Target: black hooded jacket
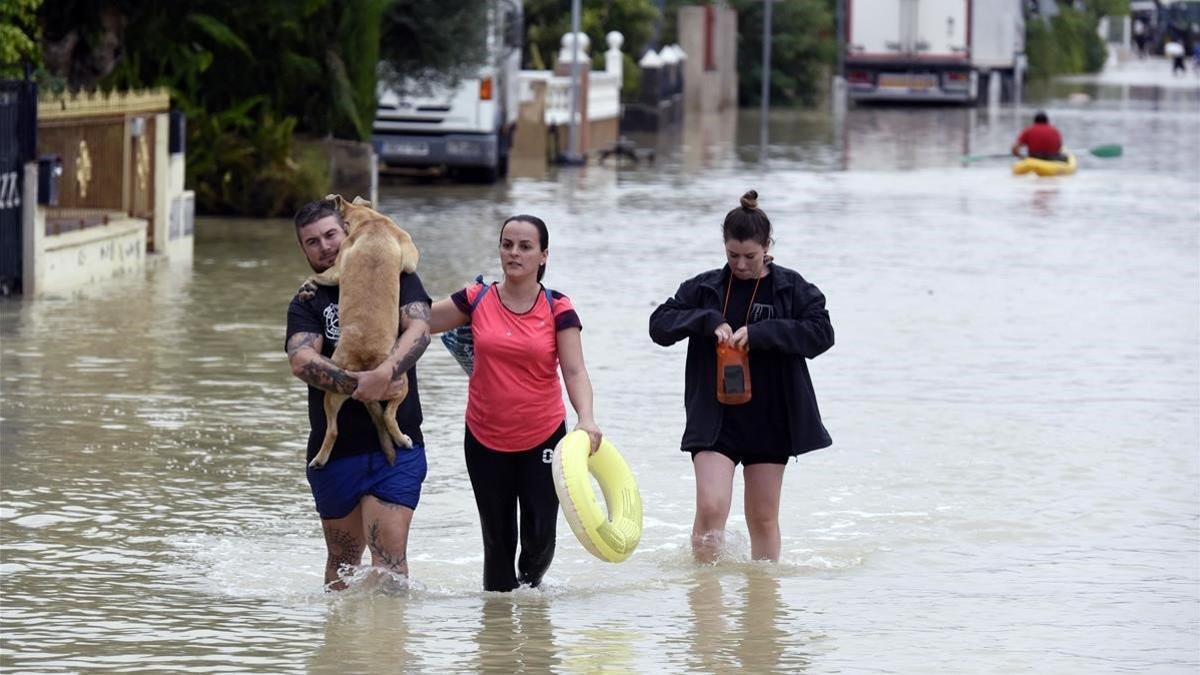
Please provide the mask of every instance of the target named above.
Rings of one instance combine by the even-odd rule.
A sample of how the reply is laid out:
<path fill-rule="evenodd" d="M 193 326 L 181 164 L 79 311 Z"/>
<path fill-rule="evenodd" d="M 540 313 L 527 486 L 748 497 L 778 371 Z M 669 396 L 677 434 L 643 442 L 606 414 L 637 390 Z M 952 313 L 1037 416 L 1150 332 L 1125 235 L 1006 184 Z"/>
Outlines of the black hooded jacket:
<path fill-rule="evenodd" d="M 789 372 L 785 379 L 789 429 L 793 445 L 789 453 L 793 456 L 832 445 L 832 440 L 822 423 L 806 360 L 816 357 L 834 345 L 834 333 L 825 304 L 825 297 L 816 286 L 806 281 L 795 271 L 770 263 L 768 267 L 774 286 L 773 304 L 777 318 L 754 322 L 747 327 L 751 354 L 756 350 L 774 350 L 788 356 Z M 726 267 L 705 272 L 681 284 L 675 295 L 653 311 L 649 321 L 650 336 L 655 343 L 666 347 L 689 337 L 685 371 L 685 406 L 687 421 L 680 448 L 712 447 L 719 435 L 723 414 L 716 396 L 716 341 L 714 330 L 725 321 L 722 312 L 722 300 L 731 270 Z"/>

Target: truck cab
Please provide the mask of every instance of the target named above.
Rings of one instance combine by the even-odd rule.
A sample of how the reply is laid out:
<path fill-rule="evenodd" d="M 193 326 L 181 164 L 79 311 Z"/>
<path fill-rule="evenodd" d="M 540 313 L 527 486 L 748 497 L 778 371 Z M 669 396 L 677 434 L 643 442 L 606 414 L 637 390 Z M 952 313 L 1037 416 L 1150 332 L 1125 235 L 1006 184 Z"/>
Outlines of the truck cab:
<path fill-rule="evenodd" d="M 380 90 L 371 143 L 385 168 L 445 169 L 476 180 L 492 182 L 507 174 L 510 149 L 519 111 L 518 87 L 524 27 L 521 0 L 495 0 L 487 7 L 486 60 L 471 77 L 461 78 L 452 85 L 434 85 L 427 88 L 405 87 L 405 93 L 385 87 Z"/>

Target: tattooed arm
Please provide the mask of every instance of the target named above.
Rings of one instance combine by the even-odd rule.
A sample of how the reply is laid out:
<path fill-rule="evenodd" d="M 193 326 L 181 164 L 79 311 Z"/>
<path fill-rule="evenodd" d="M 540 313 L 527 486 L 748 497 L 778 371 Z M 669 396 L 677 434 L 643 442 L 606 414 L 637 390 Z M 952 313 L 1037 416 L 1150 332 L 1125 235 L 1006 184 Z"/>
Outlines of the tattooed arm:
<path fill-rule="evenodd" d="M 322 339 L 320 333 L 294 333 L 287 341 L 287 352 L 292 371 L 295 376 L 310 385 L 323 390 L 346 394 L 353 394 L 359 382 L 354 375 L 340 368 L 327 358 L 321 355 Z"/>
<path fill-rule="evenodd" d="M 352 374 L 358 378 L 358 388 L 354 392 L 354 398 L 361 401 L 383 400 L 406 390 L 405 374 L 412 368 L 430 343 L 430 328 L 431 308 L 427 302 L 414 302 L 401 306 L 401 332 L 388 358 L 373 370 Z"/>

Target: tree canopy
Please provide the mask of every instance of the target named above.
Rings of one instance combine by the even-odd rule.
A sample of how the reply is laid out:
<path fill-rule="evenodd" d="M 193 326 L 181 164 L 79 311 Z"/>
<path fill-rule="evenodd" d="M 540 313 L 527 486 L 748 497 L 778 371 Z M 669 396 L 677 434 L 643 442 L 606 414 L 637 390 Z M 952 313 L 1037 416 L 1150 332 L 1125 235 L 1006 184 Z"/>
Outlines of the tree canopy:
<path fill-rule="evenodd" d="M 37 10 L 43 0 L 0 0 L 0 78 L 18 78 L 22 76 L 26 63 L 35 67 L 40 60 L 38 42 L 40 38 L 37 21 Z"/>
<path fill-rule="evenodd" d="M 42 32 L 42 58 L 47 71 L 71 89 L 169 87 L 174 104 L 188 115 L 189 144 L 187 182 L 197 193 L 198 207 L 205 212 L 261 214 L 285 211 L 295 202 L 320 190 L 322 164 L 297 162 L 293 152 L 292 133 L 360 140 L 370 138 L 376 105 L 377 69 L 382 59 L 398 72 L 419 75 L 415 64 L 430 63 L 449 69 L 475 66 L 480 52 L 463 48 L 463 37 L 484 13 L 488 0 L 167 0 L 158 3 L 135 0 L 2 0 L 24 8 L 41 1 L 36 18 Z"/>

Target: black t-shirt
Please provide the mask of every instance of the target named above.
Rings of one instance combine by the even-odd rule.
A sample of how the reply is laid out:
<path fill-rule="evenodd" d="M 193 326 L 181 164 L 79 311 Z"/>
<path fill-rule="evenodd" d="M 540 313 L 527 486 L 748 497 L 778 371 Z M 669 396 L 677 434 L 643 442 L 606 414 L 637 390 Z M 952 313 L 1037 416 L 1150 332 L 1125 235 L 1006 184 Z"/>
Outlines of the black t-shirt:
<path fill-rule="evenodd" d="M 792 452 L 785 392 L 787 367 L 785 355 L 775 350 L 757 349 L 751 339 L 749 356 L 751 389 L 751 401 L 741 405 L 722 405 L 722 425 L 716 446 L 736 453 L 765 456 L 790 456 Z M 773 305 L 774 285 L 772 276 L 768 274 L 759 281 L 755 291 L 756 280 L 741 280 L 731 276 L 732 285 L 725 314 L 726 320 L 734 331 L 745 325 L 748 315 L 750 325 L 765 320 L 779 318 Z"/>
<path fill-rule="evenodd" d="M 331 357 L 336 347 L 340 332 L 338 313 L 339 287 L 319 286 L 314 297 L 306 301 L 294 297 L 288 309 L 286 343 L 295 333 L 317 333 L 323 337 L 322 356 Z M 367 453 L 380 450 L 378 433 L 364 405 L 356 400 L 348 399 L 338 413 L 338 436 L 330 458 Z M 415 445 L 424 445 L 420 425 L 423 421 L 415 366 L 408 371 L 408 394 L 399 407 L 396 417 L 400 430 L 409 436 Z M 307 446 L 307 459 L 311 460 L 319 449 L 326 431 L 323 390 L 308 386 L 308 413 L 311 429 Z M 418 275 L 402 273 L 400 306 L 419 302 L 432 303 Z"/>

